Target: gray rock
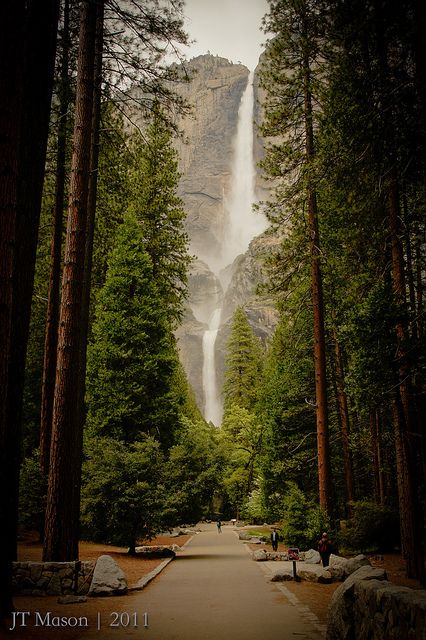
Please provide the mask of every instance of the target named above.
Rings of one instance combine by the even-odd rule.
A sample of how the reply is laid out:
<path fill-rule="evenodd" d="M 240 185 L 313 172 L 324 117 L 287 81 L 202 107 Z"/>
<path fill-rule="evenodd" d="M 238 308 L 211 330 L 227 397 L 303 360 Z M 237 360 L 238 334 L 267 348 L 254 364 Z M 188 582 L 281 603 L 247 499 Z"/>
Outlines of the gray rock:
<path fill-rule="evenodd" d="M 103 555 L 98 558 L 94 571 L 92 580 L 88 594 L 90 596 L 99 596 L 122 595 L 127 594 L 127 580 L 125 574 L 111 556 Z"/>
<path fill-rule="evenodd" d="M 362 566 L 348 577 L 343 584 L 338 587 L 334 593 L 330 604 L 329 613 L 329 623 L 327 629 L 327 640 L 355 640 L 354 634 L 354 621 L 353 614 L 355 585 L 364 580 L 386 580 L 386 574 L 383 569 L 375 568 L 368 566 Z"/>
<path fill-rule="evenodd" d="M 29 567 L 31 576 L 31 580 L 35 583 L 37 583 L 40 579 L 42 575 L 43 567 L 43 563 L 35 562 L 31 562 L 30 564 L 29 562 Z"/>
<path fill-rule="evenodd" d="M 332 577 L 329 571 L 322 567 L 315 564 L 297 564 L 296 569 L 297 575 L 300 579 L 312 582 L 325 583 L 329 583 L 332 581 Z"/>
<path fill-rule="evenodd" d="M 267 561 L 268 558 L 267 555 L 266 551 L 262 549 L 258 549 L 260 550 L 255 550 L 252 555 L 252 559 L 256 561 Z"/>
<path fill-rule="evenodd" d="M 58 574 L 59 573 L 54 573 L 51 578 L 47 588 L 47 594 L 50 595 L 61 595 L 62 593 L 62 587 L 60 578 Z"/>
<path fill-rule="evenodd" d="M 238 534 L 239 539 L 245 541 L 246 541 L 250 540 L 251 536 L 245 531 L 239 531 Z"/>
<path fill-rule="evenodd" d="M 257 537 L 250 537 L 249 542 L 252 544 L 262 544 L 263 540 Z"/>
<path fill-rule="evenodd" d="M 332 566 L 328 565 L 327 570 L 330 574 L 333 582 L 340 581 L 342 581 L 347 577 L 345 571 L 344 566 Z"/>
<path fill-rule="evenodd" d="M 348 559 L 344 567 L 346 575 L 349 576 L 363 566 L 370 566 L 371 568 L 371 563 L 365 555 L 361 554 L 353 558 Z"/>
<path fill-rule="evenodd" d="M 329 566 L 331 567 L 335 567 L 339 566 L 341 567 L 345 566 L 346 563 L 348 559 L 331 553 L 329 561 Z"/>
<path fill-rule="evenodd" d="M 304 562 L 310 564 L 320 564 L 321 560 L 321 556 L 320 556 L 319 552 L 313 549 L 309 549 L 308 551 L 304 552 Z"/>

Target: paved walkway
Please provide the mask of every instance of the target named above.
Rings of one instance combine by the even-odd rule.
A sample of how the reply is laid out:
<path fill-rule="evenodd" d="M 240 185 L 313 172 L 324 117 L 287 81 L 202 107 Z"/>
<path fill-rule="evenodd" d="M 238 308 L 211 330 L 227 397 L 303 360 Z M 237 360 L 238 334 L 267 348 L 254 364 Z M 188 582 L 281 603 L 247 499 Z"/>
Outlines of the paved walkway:
<path fill-rule="evenodd" d="M 154 640 L 319 640 L 323 637 L 316 617 L 298 603 L 285 587 L 268 581 L 269 570 L 252 561 L 245 545 L 239 541 L 232 527 L 223 526 L 221 535 L 217 532 L 216 525 L 206 525 L 201 533 L 194 536 L 185 549 L 155 580 L 136 596 L 132 597 L 133 604 L 137 602 L 139 629 L 128 629 L 122 636 L 117 629 L 102 633 L 102 640 L 129 638 Z M 143 628 L 144 612 L 148 619 L 148 628 Z"/>

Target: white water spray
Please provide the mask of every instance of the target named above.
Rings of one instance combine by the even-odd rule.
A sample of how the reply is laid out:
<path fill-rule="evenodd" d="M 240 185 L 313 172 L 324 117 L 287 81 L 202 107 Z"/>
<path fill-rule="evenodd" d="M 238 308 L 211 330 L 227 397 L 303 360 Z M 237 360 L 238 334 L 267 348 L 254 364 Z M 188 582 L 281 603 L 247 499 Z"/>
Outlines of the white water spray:
<path fill-rule="evenodd" d="M 255 168 L 253 158 L 253 73 L 251 72 L 248 78 L 247 86 L 242 95 L 238 113 L 237 133 L 234 142 L 234 153 L 232 167 L 230 195 L 225 199 L 225 207 L 227 214 L 227 219 L 223 235 L 221 256 L 209 265 L 212 270 L 221 280 L 225 292 L 229 282 L 220 272 L 232 263 L 238 255 L 246 252 L 252 239 L 267 229 L 267 219 L 261 214 L 253 212 L 252 208 L 255 201 Z M 221 308 L 217 308 L 213 313 L 203 337 L 203 387 L 205 400 L 204 407 L 204 418 L 217 426 L 221 423 L 223 411 L 222 399 L 217 384 L 215 361 L 215 344 L 220 323 Z"/>

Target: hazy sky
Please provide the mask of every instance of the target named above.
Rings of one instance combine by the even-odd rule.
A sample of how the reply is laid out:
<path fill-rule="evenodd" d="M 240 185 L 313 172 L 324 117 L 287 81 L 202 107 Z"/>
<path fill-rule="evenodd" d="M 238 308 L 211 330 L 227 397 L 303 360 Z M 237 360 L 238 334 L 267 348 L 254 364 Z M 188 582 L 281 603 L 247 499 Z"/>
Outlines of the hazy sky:
<path fill-rule="evenodd" d="M 191 39 L 198 41 L 184 50 L 188 59 L 207 52 L 224 57 L 233 62 L 240 62 L 253 70 L 257 64 L 266 36 L 260 29 L 262 18 L 268 9 L 267 0 L 186 0 L 184 12 L 187 17 L 186 24 L 186 29 Z"/>

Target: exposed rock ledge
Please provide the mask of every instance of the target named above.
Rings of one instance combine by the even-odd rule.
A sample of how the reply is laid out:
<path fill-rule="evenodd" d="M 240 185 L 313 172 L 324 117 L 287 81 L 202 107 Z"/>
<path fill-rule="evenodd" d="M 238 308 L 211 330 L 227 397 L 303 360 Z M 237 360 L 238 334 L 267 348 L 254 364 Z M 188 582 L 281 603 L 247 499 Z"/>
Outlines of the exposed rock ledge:
<path fill-rule="evenodd" d="M 363 566 L 346 579 L 344 583 L 334 592 L 330 606 L 329 619 L 326 640 L 407 640 L 411 639 L 426 640 L 426 590 L 415 590 L 405 587 L 394 585 L 387 581 L 385 571 L 381 569 Z"/>

